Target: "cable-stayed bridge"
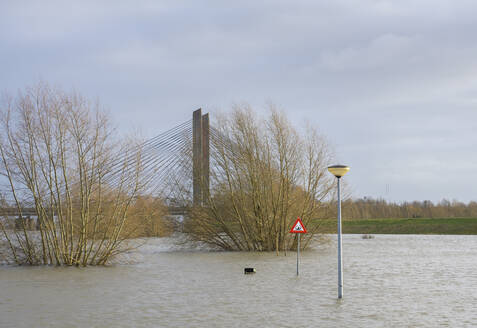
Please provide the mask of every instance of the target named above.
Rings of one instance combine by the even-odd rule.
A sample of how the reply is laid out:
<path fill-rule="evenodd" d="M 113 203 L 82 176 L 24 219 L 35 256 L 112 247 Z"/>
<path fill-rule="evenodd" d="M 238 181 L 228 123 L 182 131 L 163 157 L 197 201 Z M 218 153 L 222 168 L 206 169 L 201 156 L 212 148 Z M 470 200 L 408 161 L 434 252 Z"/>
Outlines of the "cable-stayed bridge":
<path fill-rule="evenodd" d="M 219 138 L 219 131 L 210 126 L 208 114 L 202 114 L 202 109 L 193 112 L 192 119 L 182 123 L 154 137 L 124 151 L 113 158 L 115 162 L 103 179 L 102 184 L 111 188 L 119 188 L 128 183 L 126 177 L 137 172 L 145 188 L 142 193 L 163 199 L 168 207 L 171 214 L 186 214 L 188 209 L 192 205 L 201 205 L 208 194 L 210 183 L 210 153 L 219 147 L 223 147 L 223 138 Z M 0 215 L 7 216 L 20 216 L 24 217 L 37 216 L 35 206 L 24 206 L 23 208 L 7 207 L 0 208 Z M 138 171 L 137 165 L 141 165 Z"/>

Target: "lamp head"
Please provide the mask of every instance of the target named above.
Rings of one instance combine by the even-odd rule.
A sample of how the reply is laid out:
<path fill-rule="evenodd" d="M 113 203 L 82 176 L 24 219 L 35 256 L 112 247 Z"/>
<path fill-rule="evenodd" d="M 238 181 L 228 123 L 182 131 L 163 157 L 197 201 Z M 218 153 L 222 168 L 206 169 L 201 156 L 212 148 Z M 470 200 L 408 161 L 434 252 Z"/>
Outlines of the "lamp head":
<path fill-rule="evenodd" d="M 338 178 L 340 178 L 347 173 L 350 169 L 351 168 L 345 165 L 333 165 L 328 167 L 328 171 L 332 174 Z"/>

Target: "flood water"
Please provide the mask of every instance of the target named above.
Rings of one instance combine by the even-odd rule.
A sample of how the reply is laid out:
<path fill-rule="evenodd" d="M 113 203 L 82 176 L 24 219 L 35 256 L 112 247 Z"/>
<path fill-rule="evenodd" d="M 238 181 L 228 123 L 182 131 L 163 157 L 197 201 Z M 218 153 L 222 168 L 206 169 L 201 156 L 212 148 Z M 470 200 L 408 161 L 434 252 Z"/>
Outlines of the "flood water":
<path fill-rule="evenodd" d="M 296 253 L 290 253 L 286 256 L 268 253 L 216 252 L 199 247 L 193 249 L 176 245 L 170 238 L 150 239 L 145 246 L 121 259 L 124 263 L 107 267 L 73 268 L 0 266 L 0 327 L 336 327 L 477 327 L 477 236 L 376 235 L 374 239 L 362 239 L 360 235 L 343 235 L 344 261 L 344 300 L 337 301 L 336 237 L 331 235 L 331 241 L 301 253 L 300 276 L 296 277 Z M 251 275 L 243 275 L 243 267 L 255 267 L 258 273 Z"/>

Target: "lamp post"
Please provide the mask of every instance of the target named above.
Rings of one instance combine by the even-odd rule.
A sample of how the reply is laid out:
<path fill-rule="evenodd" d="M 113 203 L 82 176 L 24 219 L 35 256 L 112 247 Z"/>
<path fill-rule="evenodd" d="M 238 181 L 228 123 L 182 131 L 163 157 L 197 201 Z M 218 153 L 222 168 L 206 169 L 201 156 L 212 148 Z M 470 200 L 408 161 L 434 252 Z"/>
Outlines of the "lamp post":
<path fill-rule="evenodd" d="M 340 178 L 347 173 L 351 169 L 345 165 L 333 165 L 328 167 L 328 171 L 332 174 L 337 178 L 338 199 L 337 200 L 337 216 L 338 226 L 337 230 L 338 240 L 338 297 L 340 300 L 343 296 L 343 281 L 342 266 L 343 268 L 342 261 L 342 236 L 341 225 L 342 227 L 341 220 L 341 206 L 340 183 Z"/>

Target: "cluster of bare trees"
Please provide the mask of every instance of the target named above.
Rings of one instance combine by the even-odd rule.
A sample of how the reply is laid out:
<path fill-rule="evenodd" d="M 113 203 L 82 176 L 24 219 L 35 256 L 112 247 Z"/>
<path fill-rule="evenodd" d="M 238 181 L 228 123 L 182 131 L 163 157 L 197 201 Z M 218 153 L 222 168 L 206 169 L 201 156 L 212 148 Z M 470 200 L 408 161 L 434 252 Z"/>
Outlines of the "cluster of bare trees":
<path fill-rule="evenodd" d="M 271 106 L 269 116 L 265 119 L 259 119 L 249 106 L 236 106 L 231 113 L 221 117 L 216 122 L 217 130 L 211 130 L 211 157 L 210 190 L 203 205 L 195 208 L 187 223 L 188 230 L 196 239 L 208 242 L 228 250 L 278 251 L 296 248 L 296 235 L 288 233 L 296 217 L 300 217 L 306 226 L 312 219 L 319 216 L 332 189 L 332 176 L 326 171 L 330 160 L 330 152 L 324 139 L 310 127 L 304 135 L 298 133 L 283 114 Z M 315 231 L 310 225 L 311 232 L 303 237 L 302 248 L 306 247 L 312 238 Z"/>
<path fill-rule="evenodd" d="M 349 199 L 342 203 L 343 217 L 349 219 L 393 218 L 442 218 L 457 217 L 461 218 L 466 217 L 477 217 L 477 202 L 474 201 L 467 204 L 456 201 L 451 201 L 444 199 L 437 203 L 434 203 L 429 200 L 397 203 L 393 202 L 388 202 L 382 199 L 364 198 L 355 200 Z M 332 217 L 332 212 L 325 215 Z M 333 210 L 334 206 L 329 208 Z"/>
<path fill-rule="evenodd" d="M 3 198 L 0 208 L 15 208 L 19 216 L 13 226 L 7 214 L 0 221 L 0 229 L 3 233 L 0 243 L 7 244 L 14 261 L 20 264 L 103 265 L 115 255 L 127 249 L 125 245 L 128 238 L 143 236 L 160 236 L 171 232 L 171 226 L 166 224 L 162 218 L 167 214 L 167 207 L 160 199 L 149 194 L 148 180 L 155 175 L 150 173 L 144 174 L 141 144 L 121 142 L 114 134 L 107 117 L 98 105 L 90 102 L 75 93 L 64 93 L 45 84 L 41 84 L 3 102 L 0 115 L 0 169 Z M 325 140 L 315 130 L 308 128 L 304 134 L 298 133 L 283 114 L 271 106 L 269 115 L 264 119 L 258 118 L 248 106 L 237 106 L 226 116 L 221 116 L 210 131 L 211 145 L 210 181 L 204 187 L 203 203 L 192 208 L 184 228 L 193 238 L 230 250 L 279 251 L 296 248 L 296 235 L 288 233 L 297 216 L 306 224 L 314 222 L 303 239 L 302 248 L 307 247 L 317 228 L 315 219 L 324 216 L 333 194 L 333 178 L 327 171 L 331 156 Z M 26 208 L 35 209 L 38 231 L 33 231 L 31 219 L 21 212 Z M 180 191 L 187 204 L 187 187 L 178 183 L 170 189 Z"/>
<path fill-rule="evenodd" d="M 3 99 L 0 117 L 0 168 L 2 189 L 5 195 L 4 206 L 16 207 L 19 216 L 17 229 L 7 229 L 8 217 L 0 218 L 0 228 L 3 232 L 3 241 L 7 243 L 13 260 L 20 264 L 96 265 L 105 264 L 111 257 L 124 250 L 124 242 L 128 236 L 160 233 L 161 228 L 151 225 L 152 231 L 137 232 L 143 225 L 131 223 L 144 220 L 153 221 L 165 211 L 159 201 L 138 197 L 147 183 L 141 176 L 141 147 L 133 147 L 118 140 L 115 136 L 107 117 L 97 103 L 91 103 L 75 93 L 67 93 L 51 88 L 45 84 L 40 84 L 12 98 Z M 36 209 L 39 231 L 30 231 L 22 212 L 26 206 Z"/>

